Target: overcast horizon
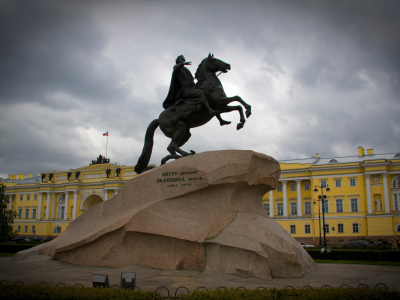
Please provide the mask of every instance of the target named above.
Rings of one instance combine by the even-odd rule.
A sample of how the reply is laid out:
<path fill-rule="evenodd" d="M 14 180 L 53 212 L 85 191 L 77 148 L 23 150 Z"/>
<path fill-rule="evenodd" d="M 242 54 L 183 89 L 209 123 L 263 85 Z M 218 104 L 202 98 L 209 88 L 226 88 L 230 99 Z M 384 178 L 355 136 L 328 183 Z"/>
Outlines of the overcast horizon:
<path fill-rule="evenodd" d="M 106 138 L 102 133 L 109 132 L 107 155 L 114 164 L 135 165 L 142 150 L 146 128 L 162 111 L 162 104 L 168 92 L 175 57 L 182 54 L 193 64 L 187 68 L 194 74 L 200 62 L 210 53 L 233 66 L 229 72 L 219 76 L 227 96 L 239 95 L 252 106 L 252 114 L 241 131 L 235 130 L 239 119 L 238 112 L 223 114 L 223 118 L 233 122 L 228 126 L 220 126 L 216 117 L 203 127 L 191 129 L 192 137 L 181 149 L 199 152 L 232 149 L 255 150 L 280 160 L 313 157 L 317 152 L 322 157 L 349 156 L 357 155 L 357 147 L 373 148 L 375 153 L 400 153 L 400 1 L 349 0 L 335 1 L 320 0 L 310 1 L 94 1 L 0 1 L 0 35 L 2 42 L 0 49 L 0 167 L 0 177 L 6 178 L 10 174 L 60 171 L 87 166 L 95 158 L 106 153 Z M 168 154 L 166 148 L 170 141 L 158 128 L 155 133 L 153 153 L 149 163 L 159 165 L 162 158 Z"/>

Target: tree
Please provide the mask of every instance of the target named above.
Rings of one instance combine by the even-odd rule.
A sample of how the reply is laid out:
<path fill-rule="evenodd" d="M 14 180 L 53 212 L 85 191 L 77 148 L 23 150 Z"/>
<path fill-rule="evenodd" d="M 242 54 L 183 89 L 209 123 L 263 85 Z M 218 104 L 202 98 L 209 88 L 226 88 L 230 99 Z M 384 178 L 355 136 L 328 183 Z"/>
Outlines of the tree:
<path fill-rule="evenodd" d="M 11 211 L 13 210 L 8 210 L 7 207 L 9 202 L 6 195 L 5 194 L 5 186 L 4 184 L 0 184 L 0 242 L 4 242 L 14 237 L 13 225 L 14 219 L 16 216 L 16 212 Z"/>

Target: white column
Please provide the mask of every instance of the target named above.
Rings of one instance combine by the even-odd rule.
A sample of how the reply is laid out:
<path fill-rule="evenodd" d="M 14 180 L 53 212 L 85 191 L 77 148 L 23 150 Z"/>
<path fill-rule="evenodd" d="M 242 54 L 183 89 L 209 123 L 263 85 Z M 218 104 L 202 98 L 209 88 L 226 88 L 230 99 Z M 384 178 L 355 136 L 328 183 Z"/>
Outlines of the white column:
<path fill-rule="evenodd" d="M 388 185 L 387 176 L 387 172 L 382 172 L 383 184 L 384 197 L 385 213 L 390 213 L 390 209 L 389 194 Z"/>
<path fill-rule="evenodd" d="M 281 180 L 282 184 L 283 198 L 283 217 L 287 217 L 288 215 L 288 209 L 287 192 L 287 180 Z"/>
<path fill-rule="evenodd" d="M 302 207 L 301 190 L 301 179 L 297 179 L 296 181 L 297 185 L 297 215 L 300 217 L 302 217 Z"/>
<path fill-rule="evenodd" d="M 103 190 L 105 191 L 104 196 L 104 200 L 107 201 L 108 199 L 108 190 L 107 189 Z"/>
<path fill-rule="evenodd" d="M 55 217 L 55 212 L 56 202 L 55 197 L 56 199 L 56 193 L 53 193 L 53 200 L 51 201 L 53 205 L 52 206 L 52 210 L 51 210 L 52 212 L 51 219 L 54 219 Z"/>
<path fill-rule="evenodd" d="M 37 216 L 37 220 L 40 220 L 41 218 L 42 202 L 42 200 L 43 192 L 39 192 L 39 198 L 38 207 Z"/>
<path fill-rule="evenodd" d="M 46 218 L 44 219 L 49 220 L 50 206 L 50 194 L 51 196 L 50 192 L 47 192 L 47 201 L 46 214 Z"/>
<path fill-rule="evenodd" d="M 367 205 L 367 212 L 368 214 L 372 214 L 372 204 L 371 193 L 370 182 L 370 178 L 371 174 L 365 174 L 366 186 Z"/>
<path fill-rule="evenodd" d="M 115 197 L 117 195 L 119 190 L 120 190 L 120 188 L 116 188 L 115 190 L 114 188 L 115 193 Z"/>
<path fill-rule="evenodd" d="M 74 219 L 76 218 L 77 204 L 77 196 L 78 192 L 76 189 L 74 192 L 74 202 L 73 213 L 72 218 Z"/>
<path fill-rule="evenodd" d="M 273 190 L 269 191 L 269 200 L 270 210 L 269 215 L 272 219 L 274 216 L 274 204 L 273 195 L 273 191 L 271 191 Z"/>
<path fill-rule="evenodd" d="M 9 210 L 12 210 L 12 204 L 13 198 L 13 194 L 10 194 L 9 197 Z"/>
<path fill-rule="evenodd" d="M 64 212 L 64 220 L 67 220 L 68 218 L 68 193 L 69 192 L 65 191 L 65 197 Z"/>

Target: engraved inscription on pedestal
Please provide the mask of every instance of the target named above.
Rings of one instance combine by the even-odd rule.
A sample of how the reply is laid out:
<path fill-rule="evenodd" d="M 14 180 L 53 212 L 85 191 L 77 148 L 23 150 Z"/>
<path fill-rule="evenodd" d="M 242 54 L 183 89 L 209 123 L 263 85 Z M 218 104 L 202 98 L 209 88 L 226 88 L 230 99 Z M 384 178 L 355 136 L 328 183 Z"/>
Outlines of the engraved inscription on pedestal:
<path fill-rule="evenodd" d="M 157 183 L 165 183 L 168 185 L 165 187 L 180 187 L 178 186 L 184 187 L 191 186 L 194 181 L 199 181 L 203 180 L 203 177 L 198 175 L 199 171 L 192 171 L 170 172 L 164 172 L 161 174 L 162 178 L 157 178 Z"/>

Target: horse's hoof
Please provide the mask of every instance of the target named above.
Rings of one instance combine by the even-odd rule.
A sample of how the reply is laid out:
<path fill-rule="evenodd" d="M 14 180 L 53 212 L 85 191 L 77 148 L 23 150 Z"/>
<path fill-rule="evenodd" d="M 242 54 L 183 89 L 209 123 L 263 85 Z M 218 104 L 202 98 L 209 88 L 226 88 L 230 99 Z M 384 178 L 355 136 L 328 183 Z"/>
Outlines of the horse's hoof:
<path fill-rule="evenodd" d="M 224 122 L 220 122 L 220 126 L 228 125 L 232 123 L 229 121 L 222 121 Z"/>
<path fill-rule="evenodd" d="M 249 117 L 252 113 L 251 112 L 251 108 L 250 108 L 248 109 L 247 109 L 245 113 L 247 118 L 249 118 Z"/>
<path fill-rule="evenodd" d="M 196 154 L 196 152 L 192 150 L 190 150 L 190 151 L 192 155 L 195 154 Z"/>
<path fill-rule="evenodd" d="M 238 123 L 237 126 L 237 130 L 240 130 L 242 127 L 243 129 L 244 123 Z"/>

